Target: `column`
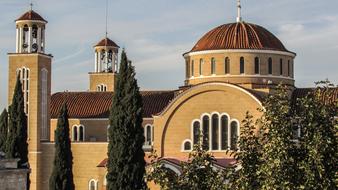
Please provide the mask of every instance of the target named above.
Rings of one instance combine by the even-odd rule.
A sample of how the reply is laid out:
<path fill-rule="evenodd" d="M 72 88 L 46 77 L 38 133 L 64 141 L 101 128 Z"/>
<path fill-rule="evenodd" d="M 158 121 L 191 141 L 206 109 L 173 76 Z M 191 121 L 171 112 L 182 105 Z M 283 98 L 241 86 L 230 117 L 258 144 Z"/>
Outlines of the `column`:
<path fill-rule="evenodd" d="M 16 53 L 19 53 L 19 28 L 16 28 Z"/>
<path fill-rule="evenodd" d="M 41 27 L 38 27 L 37 35 L 37 39 L 38 51 L 36 52 L 41 52 Z"/>
<path fill-rule="evenodd" d="M 28 39 L 28 53 L 31 53 L 32 51 L 32 39 L 33 41 L 32 36 L 32 26 L 29 26 Z"/>
<path fill-rule="evenodd" d="M 108 49 L 106 49 L 105 54 L 105 62 L 106 66 L 105 64 L 106 70 L 106 72 L 108 72 L 109 62 L 109 54 Z"/>
<path fill-rule="evenodd" d="M 19 29 L 19 39 L 18 50 L 19 52 L 17 53 L 22 53 L 23 38 L 23 29 L 21 26 Z"/>
<path fill-rule="evenodd" d="M 98 72 L 101 72 L 101 52 L 98 52 L 98 62 L 97 66 L 98 68 Z"/>
<path fill-rule="evenodd" d="M 42 38 L 41 36 L 42 42 L 42 52 L 43 54 L 46 50 L 46 46 L 45 37 L 46 39 L 45 34 L 45 28 L 42 28 Z"/>
<path fill-rule="evenodd" d="M 94 57 L 95 55 L 95 70 L 93 71 L 98 72 L 97 68 L 98 69 L 97 67 L 98 63 L 98 54 L 96 51 Z"/>

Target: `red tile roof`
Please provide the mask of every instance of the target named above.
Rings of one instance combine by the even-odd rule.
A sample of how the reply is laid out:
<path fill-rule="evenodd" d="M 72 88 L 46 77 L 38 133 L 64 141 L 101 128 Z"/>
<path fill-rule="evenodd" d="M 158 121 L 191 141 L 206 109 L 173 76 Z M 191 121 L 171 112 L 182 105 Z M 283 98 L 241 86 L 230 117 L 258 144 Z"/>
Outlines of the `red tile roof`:
<path fill-rule="evenodd" d="M 289 52 L 284 46 L 279 39 L 270 32 L 264 28 L 258 25 L 242 22 L 226 24 L 217 27 L 205 34 L 196 44 L 192 49 L 191 52 L 207 50 L 230 49 L 244 49 L 267 50 L 271 50 L 284 51 Z"/>
<path fill-rule="evenodd" d="M 18 18 L 16 21 L 27 20 L 34 20 L 47 22 L 44 18 L 34 11 L 33 10 L 29 10 L 31 11 L 28 11 Z"/>
<path fill-rule="evenodd" d="M 298 88 L 294 90 L 292 94 L 292 103 L 295 107 L 296 102 L 298 98 L 302 98 L 309 94 L 310 93 L 315 91 L 315 88 Z M 332 103 L 336 101 L 338 101 L 338 87 L 334 88 L 331 88 L 332 91 L 330 91 L 330 96 L 328 97 L 323 96 L 322 99 L 325 103 Z"/>
<path fill-rule="evenodd" d="M 119 47 L 115 42 L 108 38 L 105 38 L 103 39 L 94 46 L 94 47 L 101 46 L 106 46 L 115 47 L 119 48 Z"/>
<path fill-rule="evenodd" d="M 226 168 L 232 166 L 236 164 L 236 160 L 233 158 L 215 158 L 215 166 L 222 168 Z M 169 158 L 161 158 L 160 161 L 162 161 L 167 162 L 176 166 L 179 167 L 181 166 L 181 162 L 187 162 L 187 159 L 175 158 L 171 158 L 167 157 Z M 108 159 L 106 158 L 100 162 L 97 166 L 98 167 L 106 167 Z M 145 159 L 147 165 L 151 163 L 151 160 L 150 160 L 146 158 Z"/>
<path fill-rule="evenodd" d="M 113 96 L 113 92 L 60 92 L 52 95 L 51 98 L 51 118 L 57 118 L 59 111 L 61 108 L 63 103 L 67 102 L 69 118 L 108 118 L 109 116 Z M 169 104 L 171 100 L 175 97 L 176 91 L 142 91 L 141 93 L 143 100 L 143 117 L 149 118 L 156 114 L 160 112 Z"/>

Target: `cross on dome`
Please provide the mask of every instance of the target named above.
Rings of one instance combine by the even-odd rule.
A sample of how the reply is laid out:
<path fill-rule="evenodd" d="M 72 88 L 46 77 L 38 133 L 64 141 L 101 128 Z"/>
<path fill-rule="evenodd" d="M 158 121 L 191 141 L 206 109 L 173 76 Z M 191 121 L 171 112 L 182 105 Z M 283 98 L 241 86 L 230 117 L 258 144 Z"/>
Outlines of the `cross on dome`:
<path fill-rule="evenodd" d="M 237 0 L 237 20 L 236 18 L 237 22 L 241 22 L 242 21 L 241 12 L 241 1 L 239 0 Z"/>

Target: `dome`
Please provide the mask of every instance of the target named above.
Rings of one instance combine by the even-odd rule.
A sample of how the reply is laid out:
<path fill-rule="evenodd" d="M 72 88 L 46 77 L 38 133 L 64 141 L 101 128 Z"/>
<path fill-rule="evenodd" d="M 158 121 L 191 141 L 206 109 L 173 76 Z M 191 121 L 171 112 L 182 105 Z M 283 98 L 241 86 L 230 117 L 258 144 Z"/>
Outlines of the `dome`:
<path fill-rule="evenodd" d="M 103 46 L 115 47 L 119 48 L 119 47 L 115 42 L 110 39 L 106 37 L 106 38 L 103 39 L 94 46 L 94 47 Z"/>
<path fill-rule="evenodd" d="M 279 39 L 270 32 L 261 26 L 249 23 L 241 22 L 225 24 L 215 28 L 204 35 L 195 45 L 190 52 L 209 50 L 232 49 L 241 49 L 264 50 L 269 50 L 282 51 L 289 52 L 284 46 Z"/>
<path fill-rule="evenodd" d="M 34 11 L 33 10 L 29 10 L 31 11 L 28 11 L 18 18 L 16 21 L 29 20 L 33 20 L 47 22 L 44 18 Z"/>

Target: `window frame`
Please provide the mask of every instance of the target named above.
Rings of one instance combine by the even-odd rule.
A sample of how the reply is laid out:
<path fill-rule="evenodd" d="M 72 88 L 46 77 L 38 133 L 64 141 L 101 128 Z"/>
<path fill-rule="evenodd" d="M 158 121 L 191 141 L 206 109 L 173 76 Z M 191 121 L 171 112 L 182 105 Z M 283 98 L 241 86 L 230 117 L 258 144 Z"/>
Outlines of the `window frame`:
<path fill-rule="evenodd" d="M 254 62 L 254 73 L 257 75 L 261 74 L 260 73 L 260 61 L 259 57 L 255 57 Z"/>
<path fill-rule="evenodd" d="M 243 56 L 241 56 L 240 59 L 240 74 L 243 75 L 245 74 L 245 60 Z"/>

